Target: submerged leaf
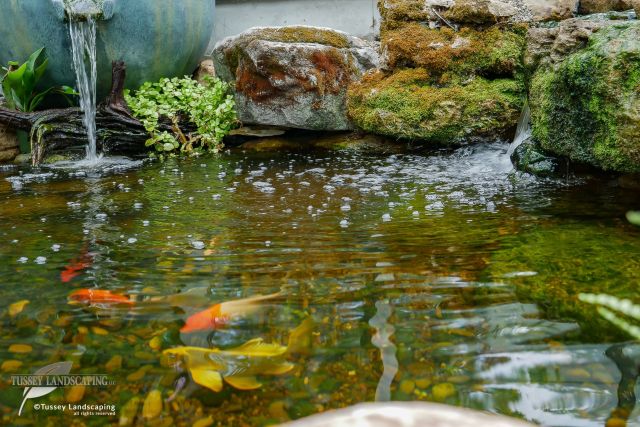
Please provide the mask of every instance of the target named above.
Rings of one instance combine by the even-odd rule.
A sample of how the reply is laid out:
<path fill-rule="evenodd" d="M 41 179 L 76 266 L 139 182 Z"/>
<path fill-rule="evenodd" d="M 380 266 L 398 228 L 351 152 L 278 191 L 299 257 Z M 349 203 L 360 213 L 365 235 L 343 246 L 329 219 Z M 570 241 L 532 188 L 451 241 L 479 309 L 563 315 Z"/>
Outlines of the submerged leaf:
<path fill-rule="evenodd" d="M 162 413 L 163 407 L 162 396 L 160 390 L 152 390 L 147 396 L 145 400 L 143 405 L 142 416 L 147 420 L 156 418 Z"/>
<path fill-rule="evenodd" d="M 21 300 L 10 305 L 8 311 L 10 317 L 15 317 L 23 311 L 25 307 L 31 301 L 27 300 Z"/>

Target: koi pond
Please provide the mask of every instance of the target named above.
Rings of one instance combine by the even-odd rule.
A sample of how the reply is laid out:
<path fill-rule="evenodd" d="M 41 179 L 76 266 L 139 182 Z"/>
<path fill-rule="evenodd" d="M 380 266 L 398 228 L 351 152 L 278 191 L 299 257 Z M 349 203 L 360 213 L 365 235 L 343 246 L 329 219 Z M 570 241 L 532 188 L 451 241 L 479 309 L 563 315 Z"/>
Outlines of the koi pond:
<path fill-rule="evenodd" d="M 550 426 L 593 426 L 638 419 L 633 392 L 638 371 L 628 355 L 640 349 L 577 297 L 579 292 L 604 292 L 620 297 L 636 296 L 640 277 L 640 229 L 626 222 L 625 213 L 640 206 L 637 195 L 605 177 L 573 177 L 542 179 L 514 172 L 502 143 L 427 153 L 394 148 L 374 153 L 347 149 L 268 153 L 234 149 L 219 156 L 165 161 L 103 161 L 96 170 L 51 165 L 38 169 L 10 167 L 0 170 L 0 281 L 4 290 L 0 308 L 1 423 L 11 425 L 74 425 L 239 426 L 270 425 L 365 401 L 385 400 L 442 402 L 507 415 Z M 66 387 L 27 402 L 19 417 L 24 389 L 11 384 L 10 375 L 34 373 L 47 364 L 70 360 L 73 374 L 105 374 L 111 380 L 107 385 Z M 102 416 L 77 417 L 73 412 L 35 408 L 35 403 L 105 405 Z"/>

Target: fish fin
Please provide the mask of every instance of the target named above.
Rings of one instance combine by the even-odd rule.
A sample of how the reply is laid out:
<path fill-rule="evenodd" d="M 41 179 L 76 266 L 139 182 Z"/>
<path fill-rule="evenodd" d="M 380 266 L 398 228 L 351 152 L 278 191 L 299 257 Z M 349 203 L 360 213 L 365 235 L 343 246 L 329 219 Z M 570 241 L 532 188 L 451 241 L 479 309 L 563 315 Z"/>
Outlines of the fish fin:
<path fill-rule="evenodd" d="M 222 377 L 219 372 L 207 369 L 201 368 L 196 369 L 191 369 L 190 372 L 193 379 L 196 383 L 211 390 L 215 392 L 221 392 L 223 385 Z"/>
<path fill-rule="evenodd" d="M 231 376 L 227 377 L 224 377 L 224 381 L 233 387 L 240 390 L 252 390 L 260 388 L 262 385 L 256 378 L 255 376 Z"/>
<path fill-rule="evenodd" d="M 257 338 L 249 341 L 236 348 L 225 351 L 226 353 L 233 354 L 239 354 L 249 356 L 267 357 L 283 355 L 286 351 L 286 347 L 273 343 L 265 343 L 262 338 Z"/>
<path fill-rule="evenodd" d="M 287 354 L 298 353 L 308 354 L 311 345 L 311 334 L 315 326 L 314 320 L 310 317 L 307 317 L 302 323 L 291 331 L 289 337 L 287 349 Z"/>
<path fill-rule="evenodd" d="M 289 372 L 293 369 L 295 365 L 291 363 L 287 362 L 283 362 L 285 363 L 280 363 L 276 365 L 271 368 L 268 368 L 262 371 L 261 374 L 268 375 L 281 375 L 285 374 Z"/>

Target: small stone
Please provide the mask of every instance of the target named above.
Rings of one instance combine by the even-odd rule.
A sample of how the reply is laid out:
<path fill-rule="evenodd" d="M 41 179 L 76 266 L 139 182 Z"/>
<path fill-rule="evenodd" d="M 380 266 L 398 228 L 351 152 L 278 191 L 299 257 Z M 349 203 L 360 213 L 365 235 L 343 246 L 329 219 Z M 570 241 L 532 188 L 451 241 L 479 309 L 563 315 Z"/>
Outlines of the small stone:
<path fill-rule="evenodd" d="M 443 402 L 456 394 L 456 390 L 454 385 L 450 383 L 441 383 L 434 386 L 432 390 L 433 399 L 438 402 Z"/>
<path fill-rule="evenodd" d="M 94 327 L 96 326 L 92 327 L 92 332 L 97 335 L 109 335 L 109 332 L 105 329 L 98 327 Z"/>
<path fill-rule="evenodd" d="M 208 427 L 212 425 L 213 425 L 214 421 L 212 417 L 210 415 L 209 417 L 200 419 L 195 422 L 192 427 Z"/>
<path fill-rule="evenodd" d="M 147 396 L 144 402 L 142 413 L 143 418 L 148 420 L 156 418 L 162 413 L 163 407 L 162 396 L 160 390 L 152 390 Z"/>
<path fill-rule="evenodd" d="M 413 380 L 405 379 L 400 383 L 399 388 L 402 393 L 406 394 L 410 394 L 414 391 L 416 384 Z"/>
<path fill-rule="evenodd" d="M 86 390 L 86 386 L 82 384 L 76 385 L 69 388 L 65 391 L 65 398 L 68 403 L 77 403 L 81 401 L 84 397 Z"/>
<path fill-rule="evenodd" d="M 5 360 L 0 367 L 0 369 L 4 372 L 15 372 L 22 367 L 23 363 L 23 362 L 16 360 Z"/>
<path fill-rule="evenodd" d="M 9 347 L 8 351 L 11 353 L 25 354 L 33 351 L 33 347 L 31 345 L 25 344 L 14 344 Z"/>
<path fill-rule="evenodd" d="M 27 300 L 21 300 L 10 305 L 8 311 L 10 317 L 13 318 L 15 317 L 23 311 L 25 307 L 30 302 Z"/>
<path fill-rule="evenodd" d="M 114 355 L 105 365 L 105 369 L 109 372 L 113 372 L 121 369 L 123 360 L 122 356 L 118 355 Z"/>

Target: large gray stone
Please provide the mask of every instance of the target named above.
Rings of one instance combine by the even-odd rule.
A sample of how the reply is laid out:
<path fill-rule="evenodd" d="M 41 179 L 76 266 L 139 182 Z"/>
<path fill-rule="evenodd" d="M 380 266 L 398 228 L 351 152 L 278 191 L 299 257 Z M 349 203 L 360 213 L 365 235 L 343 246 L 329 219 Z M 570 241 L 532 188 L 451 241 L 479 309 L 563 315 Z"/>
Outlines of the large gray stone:
<path fill-rule="evenodd" d="M 222 40 L 214 47 L 213 58 L 217 75 L 233 85 L 239 118 L 245 124 L 255 124 L 315 130 L 348 130 L 354 127 L 347 116 L 346 95 L 348 86 L 359 79 L 365 71 L 379 66 L 378 50 L 371 44 L 348 34 L 325 28 L 296 26 L 292 27 L 269 27 L 253 28 L 239 35 Z"/>

